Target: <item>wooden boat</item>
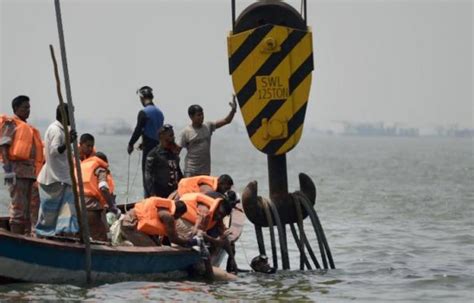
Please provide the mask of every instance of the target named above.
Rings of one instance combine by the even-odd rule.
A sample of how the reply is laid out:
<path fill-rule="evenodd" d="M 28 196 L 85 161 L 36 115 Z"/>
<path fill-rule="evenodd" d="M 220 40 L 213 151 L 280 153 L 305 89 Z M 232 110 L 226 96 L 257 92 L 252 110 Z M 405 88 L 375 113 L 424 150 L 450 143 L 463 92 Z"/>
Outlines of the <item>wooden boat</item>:
<path fill-rule="evenodd" d="M 39 239 L 11 233 L 8 229 L 8 218 L 2 217 L 0 221 L 0 280 L 4 282 L 9 281 L 21 281 L 45 283 L 57 283 L 80 284 L 85 282 L 84 264 L 85 260 L 85 249 L 83 244 L 49 239 Z M 200 254 L 192 249 L 176 248 L 167 246 L 151 247 L 115 247 L 102 243 L 92 242 L 91 247 L 92 262 L 91 269 L 92 281 L 99 283 L 135 280 L 148 280 L 175 279 L 187 277 L 192 266 L 201 260 Z M 245 218 L 242 211 L 234 209 L 230 217 L 229 225 L 232 230 L 233 240 L 237 240 L 240 236 Z M 226 253 L 222 251 L 217 251 L 211 257 L 212 264 L 218 266 Z"/>

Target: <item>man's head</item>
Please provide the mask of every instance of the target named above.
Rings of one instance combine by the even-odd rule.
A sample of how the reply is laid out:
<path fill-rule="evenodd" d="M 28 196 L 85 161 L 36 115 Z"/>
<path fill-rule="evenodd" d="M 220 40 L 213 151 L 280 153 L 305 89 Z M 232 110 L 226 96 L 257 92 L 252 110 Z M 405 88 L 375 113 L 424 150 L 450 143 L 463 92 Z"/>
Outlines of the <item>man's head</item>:
<path fill-rule="evenodd" d="M 106 155 L 102 152 L 98 152 L 94 155 L 97 157 L 107 163 L 108 163 L 108 159 Z"/>
<path fill-rule="evenodd" d="M 80 151 L 86 158 L 92 155 L 94 149 L 95 139 L 92 134 L 87 133 L 85 133 L 81 135 L 79 143 L 79 147 Z"/>
<path fill-rule="evenodd" d="M 225 195 L 231 206 L 233 209 L 236 205 L 236 204 L 240 202 L 240 198 L 237 196 L 236 192 L 232 190 L 228 190 L 225 194 Z"/>
<path fill-rule="evenodd" d="M 145 106 L 150 103 L 151 103 L 154 97 L 152 88 L 148 86 L 144 86 L 137 90 L 137 93 L 143 106 Z"/>
<path fill-rule="evenodd" d="M 174 133 L 173 126 L 169 124 L 165 124 L 159 129 L 158 134 L 159 132 L 159 137 L 160 145 L 161 145 L 165 148 L 169 148 L 175 144 L 175 138 Z"/>
<path fill-rule="evenodd" d="M 218 180 L 217 191 L 218 192 L 223 194 L 230 190 L 234 184 L 232 179 L 229 175 L 225 174 L 224 174 L 220 176 L 219 176 Z"/>
<path fill-rule="evenodd" d="M 200 105 L 194 104 L 195 105 L 191 105 L 188 109 L 188 114 L 192 122 L 193 126 L 198 126 L 198 127 L 202 125 L 204 120 L 204 116 L 203 109 Z"/>
<path fill-rule="evenodd" d="M 175 201 L 175 210 L 174 217 L 175 219 L 179 219 L 181 216 L 185 214 L 187 210 L 187 206 L 186 205 L 183 201 L 179 200 L 177 201 Z"/>
<path fill-rule="evenodd" d="M 268 258 L 264 255 L 260 255 L 258 256 L 253 258 L 250 265 L 252 269 L 256 272 L 267 273 L 267 274 L 271 273 L 275 273 L 276 270 L 269 265 L 268 262 Z"/>
<path fill-rule="evenodd" d="M 232 206 L 227 196 L 218 192 L 214 191 L 209 191 L 204 194 L 214 199 L 217 199 L 219 204 L 214 214 L 213 221 L 218 221 L 222 219 L 226 216 L 230 214 L 232 210 Z"/>
<path fill-rule="evenodd" d="M 65 116 L 67 124 L 67 125 L 71 125 L 70 124 L 68 113 L 68 105 L 64 103 L 63 105 L 58 105 L 56 111 L 56 120 L 62 123 L 63 122 L 62 117 L 62 113 L 61 108 L 64 108 Z"/>
<path fill-rule="evenodd" d="M 30 114 L 30 100 L 28 96 L 21 95 L 16 97 L 12 100 L 12 107 L 14 114 L 20 118 L 21 120 L 26 121 L 28 118 Z"/>

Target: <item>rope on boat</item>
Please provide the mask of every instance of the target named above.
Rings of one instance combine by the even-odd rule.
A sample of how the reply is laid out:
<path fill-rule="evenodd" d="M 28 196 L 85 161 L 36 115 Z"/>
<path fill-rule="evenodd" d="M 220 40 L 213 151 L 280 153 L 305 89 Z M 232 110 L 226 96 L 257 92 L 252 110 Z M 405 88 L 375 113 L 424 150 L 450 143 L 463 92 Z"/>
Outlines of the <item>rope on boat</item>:
<path fill-rule="evenodd" d="M 131 156 L 132 155 L 128 154 L 127 175 L 127 179 L 126 194 L 125 209 L 126 212 L 127 210 L 127 206 L 129 198 L 129 194 L 130 176 L 130 162 Z"/>
<path fill-rule="evenodd" d="M 139 153 L 137 167 L 134 174 L 131 185 L 130 182 L 130 171 L 131 159 L 131 155 L 128 156 L 127 180 L 126 199 L 125 205 L 124 207 L 125 211 L 128 211 L 127 207 L 129 200 L 130 192 L 130 188 L 133 188 L 135 183 L 139 168 L 140 168 L 141 157 L 141 153 Z"/>
<path fill-rule="evenodd" d="M 247 264 L 251 264 L 250 263 L 248 256 L 246 252 L 246 250 L 242 242 L 244 241 L 236 241 L 239 243 L 240 247 L 242 250 L 244 254 L 246 261 Z M 245 238 L 244 234 L 245 228 L 242 228 L 242 235 L 241 237 L 242 239 Z"/>

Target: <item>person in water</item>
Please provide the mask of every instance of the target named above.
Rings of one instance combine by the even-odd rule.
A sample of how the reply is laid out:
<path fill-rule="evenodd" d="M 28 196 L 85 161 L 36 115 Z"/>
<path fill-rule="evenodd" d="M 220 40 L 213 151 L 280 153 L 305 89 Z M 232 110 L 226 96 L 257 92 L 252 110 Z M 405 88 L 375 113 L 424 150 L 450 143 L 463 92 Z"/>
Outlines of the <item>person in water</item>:
<path fill-rule="evenodd" d="M 258 255 L 252 259 L 250 266 L 256 272 L 268 274 L 272 274 L 276 272 L 276 269 L 270 266 L 268 262 L 268 259 L 266 255 Z"/>
<path fill-rule="evenodd" d="M 137 91 L 140 101 L 144 108 L 139 111 L 135 128 L 131 138 L 128 144 L 127 150 L 128 154 L 133 153 L 134 145 L 141 136 L 142 138 L 142 142 L 139 147 L 142 151 L 142 173 L 144 189 L 144 197 L 146 198 L 150 196 L 145 184 L 145 175 L 146 159 L 149 152 L 159 144 L 158 131 L 163 125 L 164 120 L 164 116 L 162 112 L 153 102 L 154 97 L 152 88 L 148 86 L 143 86 Z"/>

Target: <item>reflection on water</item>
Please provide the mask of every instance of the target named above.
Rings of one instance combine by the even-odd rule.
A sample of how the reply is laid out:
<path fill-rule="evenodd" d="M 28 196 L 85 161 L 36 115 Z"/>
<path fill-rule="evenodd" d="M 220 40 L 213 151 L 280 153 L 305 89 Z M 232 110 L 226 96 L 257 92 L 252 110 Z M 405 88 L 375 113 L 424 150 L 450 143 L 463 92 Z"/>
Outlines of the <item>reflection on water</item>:
<path fill-rule="evenodd" d="M 277 300 L 336 302 L 355 300 L 361 302 L 373 301 L 466 302 L 472 300 L 474 285 L 474 221 L 474 193 L 472 189 L 474 182 L 474 159 L 472 139 L 431 138 L 368 138 L 346 137 L 312 137 L 305 134 L 299 146 L 288 155 L 289 189 L 298 188 L 297 172 L 305 172 L 313 178 L 318 188 L 317 210 L 325 231 L 338 269 L 329 271 L 283 272 L 273 275 L 250 273 L 240 274 L 238 281 L 207 283 L 199 281 L 131 282 L 85 287 L 65 285 L 19 284 L 0 286 L 0 300 L 52 300 L 60 298 L 65 300 L 116 301 L 168 301 Z M 228 134 L 223 131 L 213 137 L 213 174 L 231 173 L 239 191 L 250 181 L 256 179 L 259 183 L 259 194 L 268 195 L 266 156 L 252 149 L 246 137 Z M 119 200 L 125 202 L 128 160 L 125 149 L 128 137 L 98 137 L 97 149 L 108 154 L 117 185 Z M 258 254 L 253 227 L 248 223 L 237 246 L 237 262 L 241 268 L 247 268 L 251 258 Z M 299 268 L 299 258 L 296 246 L 289 238 L 291 268 Z M 129 201 L 138 200 L 142 192 L 140 174 L 129 194 Z M 1 185 L 0 190 L 0 212 L 7 213 L 7 190 Z M 136 170 L 139 155 L 133 154 L 131 160 L 131 181 Z M 315 242 L 310 222 L 305 222 L 309 240 Z"/>

